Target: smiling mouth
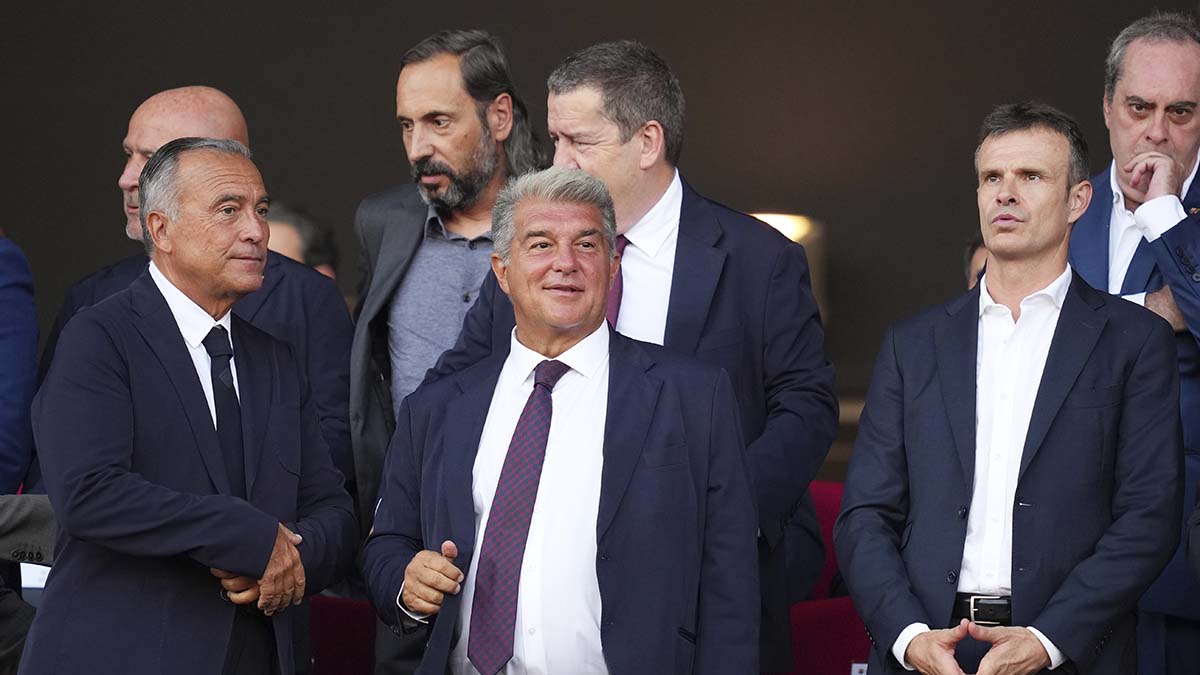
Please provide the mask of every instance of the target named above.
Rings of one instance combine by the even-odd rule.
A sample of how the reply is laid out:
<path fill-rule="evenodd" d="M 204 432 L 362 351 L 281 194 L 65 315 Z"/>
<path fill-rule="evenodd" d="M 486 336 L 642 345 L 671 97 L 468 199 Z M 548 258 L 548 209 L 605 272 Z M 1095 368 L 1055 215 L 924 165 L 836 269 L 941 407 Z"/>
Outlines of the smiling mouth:
<path fill-rule="evenodd" d="M 544 286 L 544 290 L 562 293 L 578 293 L 583 292 L 581 288 L 573 286 L 560 285 Z"/>

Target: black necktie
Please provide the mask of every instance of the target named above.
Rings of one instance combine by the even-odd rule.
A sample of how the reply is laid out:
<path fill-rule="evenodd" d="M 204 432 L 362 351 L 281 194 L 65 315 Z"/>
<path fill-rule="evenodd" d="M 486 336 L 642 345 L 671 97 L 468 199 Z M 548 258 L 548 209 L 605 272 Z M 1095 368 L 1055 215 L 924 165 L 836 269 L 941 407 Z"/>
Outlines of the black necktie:
<path fill-rule="evenodd" d="M 216 428 L 233 496 L 246 498 L 243 440 L 239 401 L 234 386 L 234 379 L 231 367 L 232 348 L 227 331 L 219 324 L 212 329 L 202 342 L 211 359 L 211 378 L 217 422 Z"/>

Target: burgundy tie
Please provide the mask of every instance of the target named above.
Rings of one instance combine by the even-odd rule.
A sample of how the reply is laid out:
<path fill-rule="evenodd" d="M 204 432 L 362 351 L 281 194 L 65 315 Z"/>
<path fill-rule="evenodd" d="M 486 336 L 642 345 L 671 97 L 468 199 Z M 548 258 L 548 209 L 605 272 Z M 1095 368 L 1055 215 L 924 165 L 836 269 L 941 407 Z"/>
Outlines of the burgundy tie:
<path fill-rule="evenodd" d="M 623 270 L 617 276 L 609 292 L 607 302 L 606 318 L 615 330 L 620 309 L 623 291 Z M 625 249 L 629 242 L 627 238 L 623 235 L 619 235 L 616 240 L 616 250 L 619 255 L 623 255 Z"/>
<path fill-rule="evenodd" d="M 570 368 L 559 361 L 545 360 L 535 368 L 535 384 L 515 428 L 498 482 L 482 543 L 476 575 L 468 642 L 468 658 L 481 675 L 496 675 L 512 657 L 518 592 L 524 553 L 544 459 L 552 412 L 552 390 L 558 381 Z"/>

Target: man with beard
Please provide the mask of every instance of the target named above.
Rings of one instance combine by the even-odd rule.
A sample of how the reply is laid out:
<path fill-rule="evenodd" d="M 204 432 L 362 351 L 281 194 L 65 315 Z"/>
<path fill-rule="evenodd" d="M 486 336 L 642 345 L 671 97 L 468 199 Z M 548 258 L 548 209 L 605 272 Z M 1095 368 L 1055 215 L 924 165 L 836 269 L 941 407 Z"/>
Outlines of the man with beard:
<path fill-rule="evenodd" d="M 351 433 L 363 534 L 371 531 L 384 454 L 395 426 L 395 411 L 445 349 L 453 346 L 464 317 L 490 267 L 492 205 L 506 178 L 540 168 L 544 160 L 533 134 L 524 105 L 513 86 L 505 57 L 494 37 L 480 30 L 442 31 L 420 42 L 403 56 L 397 84 L 396 112 L 415 183 L 367 197 L 358 208 L 356 219 L 362 270 L 356 328 L 351 353 Z M 376 673 L 413 672 L 424 647 L 419 636 L 397 638 L 379 622 L 376 643 Z"/>

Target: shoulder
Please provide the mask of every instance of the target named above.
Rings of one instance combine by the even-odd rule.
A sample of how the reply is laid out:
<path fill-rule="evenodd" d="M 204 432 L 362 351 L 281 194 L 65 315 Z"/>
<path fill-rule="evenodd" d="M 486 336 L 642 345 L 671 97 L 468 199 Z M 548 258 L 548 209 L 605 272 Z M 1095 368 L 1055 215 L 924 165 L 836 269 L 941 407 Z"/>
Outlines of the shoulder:
<path fill-rule="evenodd" d="M 759 219 L 701 195 L 685 183 L 684 198 L 682 212 L 694 212 L 701 217 L 707 217 L 719 224 L 723 241 L 742 247 L 751 247 L 760 251 L 765 250 L 778 251 L 797 246 L 776 229 Z"/>
<path fill-rule="evenodd" d="M 142 252 L 127 257 L 100 269 L 80 279 L 71 286 L 67 293 L 68 302 L 74 301 L 80 306 L 93 304 L 102 300 L 112 294 L 129 286 L 148 267 L 149 259 Z"/>
<path fill-rule="evenodd" d="M 313 292 L 320 292 L 337 291 L 336 282 L 312 268 L 274 251 L 268 251 L 267 273 L 276 273 L 282 279 Z"/>
<path fill-rule="evenodd" d="M 929 344 L 932 331 L 942 324 L 957 319 L 963 319 L 962 313 L 978 318 L 979 291 L 977 287 L 947 301 L 923 309 L 890 325 L 888 332 L 896 344 L 901 345 L 917 342 Z"/>
<path fill-rule="evenodd" d="M 363 228 L 381 227 L 385 224 L 388 217 L 393 216 L 397 213 L 410 212 L 419 213 L 423 212 L 428 208 L 421 198 L 417 188 L 414 184 L 406 184 L 371 194 L 363 199 L 357 207 L 355 221 L 356 227 Z"/>
<path fill-rule="evenodd" d="M 647 366 L 647 373 L 675 387 L 688 394 L 706 392 L 710 394 L 720 381 L 727 376 L 722 368 L 704 363 L 691 356 L 655 344 L 639 341 L 613 332 L 610 353 L 636 364 L 640 362 Z"/>
<path fill-rule="evenodd" d="M 0 273 L 5 277 L 30 277 L 30 270 L 26 256 L 16 244 L 6 237 L 0 235 Z"/>

